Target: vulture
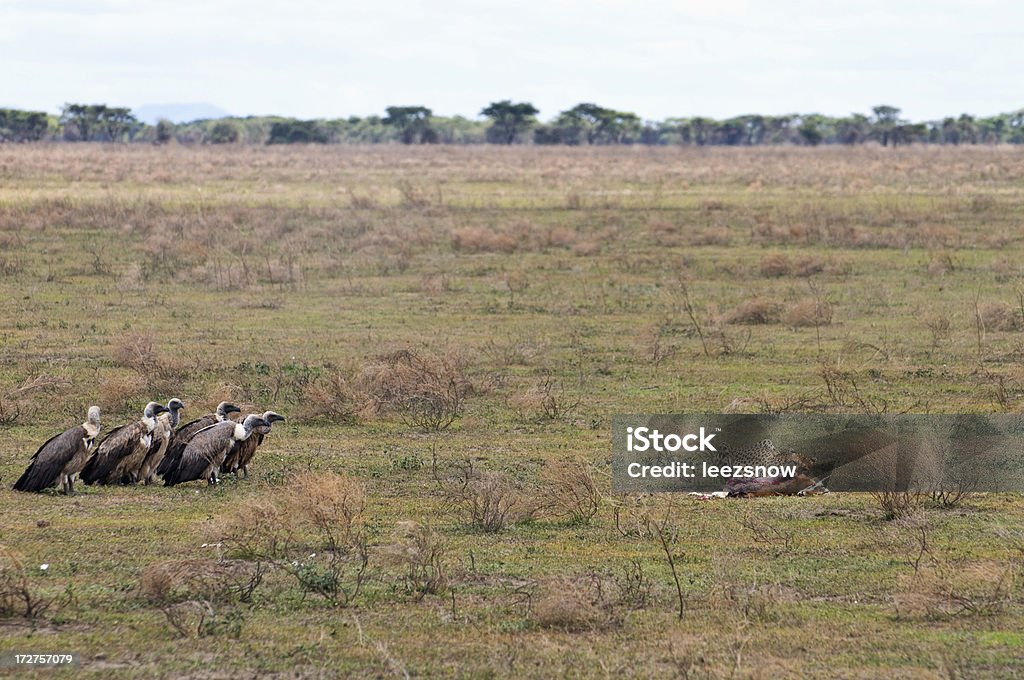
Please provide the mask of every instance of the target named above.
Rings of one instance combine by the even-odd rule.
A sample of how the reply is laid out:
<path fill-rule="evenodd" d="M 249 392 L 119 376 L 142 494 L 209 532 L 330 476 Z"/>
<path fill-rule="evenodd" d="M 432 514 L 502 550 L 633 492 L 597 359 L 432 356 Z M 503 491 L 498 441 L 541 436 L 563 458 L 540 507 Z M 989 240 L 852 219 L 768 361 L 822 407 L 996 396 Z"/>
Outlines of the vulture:
<path fill-rule="evenodd" d="M 156 426 L 153 432 L 153 439 L 149 449 L 137 473 L 135 481 L 143 481 L 147 486 L 155 480 L 157 468 L 164 457 L 173 434 L 179 423 L 179 411 L 185 408 L 184 402 L 177 398 L 172 398 L 167 404 L 168 411 L 159 415 Z"/>
<path fill-rule="evenodd" d="M 232 413 L 238 413 L 242 410 L 233 404 L 226 402 L 221 402 L 215 412 L 189 422 L 181 426 L 173 435 L 162 460 L 157 467 L 156 473 L 164 477 L 176 468 L 187 445 L 194 435 L 200 431 L 214 424 L 226 421 Z"/>
<path fill-rule="evenodd" d="M 168 486 L 199 479 L 206 479 L 210 485 L 218 483 L 218 472 L 227 455 L 236 444 L 244 441 L 251 435 L 255 428 L 269 428 L 270 424 L 259 415 L 248 415 L 241 424 L 228 420 L 210 426 L 198 432 L 188 443 L 176 467 L 164 475 L 164 485 Z"/>
<path fill-rule="evenodd" d="M 155 402 L 150 402 L 146 406 L 141 420 L 117 428 L 110 432 L 97 448 L 95 453 L 82 471 L 81 478 L 87 484 L 114 484 L 130 478 L 132 470 L 137 470 L 152 443 L 152 435 L 159 414 L 167 411 L 167 407 Z"/>
<path fill-rule="evenodd" d="M 221 466 L 220 471 L 224 473 L 230 472 L 237 474 L 240 469 L 246 478 L 248 477 L 247 467 L 253 458 L 257 448 L 261 445 L 266 434 L 270 432 L 274 422 L 285 421 L 284 417 L 274 411 L 266 411 L 261 416 L 267 423 L 266 427 L 260 426 L 255 427 L 251 436 L 243 441 L 236 443 Z"/>
<path fill-rule="evenodd" d="M 14 485 L 15 490 L 29 492 L 39 492 L 60 482 L 63 494 L 69 495 L 74 493 L 73 482 L 74 475 L 82 471 L 93 448 L 97 436 L 101 428 L 99 406 L 92 406 L 88 409 L 87 418 L 85 422 L 53 437 L 42 445 L 33 457 L 27 469 Z"/>

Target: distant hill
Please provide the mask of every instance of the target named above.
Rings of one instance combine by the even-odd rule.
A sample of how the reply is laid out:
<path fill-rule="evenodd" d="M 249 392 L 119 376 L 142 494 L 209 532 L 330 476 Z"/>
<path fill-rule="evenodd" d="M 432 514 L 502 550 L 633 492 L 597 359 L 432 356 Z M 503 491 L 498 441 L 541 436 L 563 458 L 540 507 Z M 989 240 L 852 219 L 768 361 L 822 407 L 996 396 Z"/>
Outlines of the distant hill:
<path fill-rule="evenodd" d="M 133 113 L 139 121 L 154 125 L 159 119 L 166 119 L 175 123 L 189 122 L 194 120 L 226 117 L 231 115 L 222 108 L 206 103 L 170 103 L 166 104 L 148 104 L 134 108 Z"/>

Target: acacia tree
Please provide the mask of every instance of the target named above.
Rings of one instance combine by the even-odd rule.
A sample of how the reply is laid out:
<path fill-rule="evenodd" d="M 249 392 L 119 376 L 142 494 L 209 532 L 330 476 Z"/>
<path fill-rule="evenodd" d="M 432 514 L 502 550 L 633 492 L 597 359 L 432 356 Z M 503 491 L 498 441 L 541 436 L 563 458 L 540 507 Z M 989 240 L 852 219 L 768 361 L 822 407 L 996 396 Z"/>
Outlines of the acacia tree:
<path fill-rule="evenodd" d="M 415 142 L 424 143 L 433 143 L 437 141 L 437 135 L 431 126 L 432 110 L 422 106 L 391 106 L 386 108 L 387 116 L 381 121 L 386 125 L 392 126 L 398 129 L 401 141 L 405 144 L 411 144 Z"/>
<path fill-rule="evenodd" d="M 45 112 L 17 110 L 13 109 L 0 109 L 0 141 L 26 142 L 37 141 L 43 137 L 49 126 L 49 118 Z"/>
<path fill-rule="evenodd" d="M 902 109 L 887 105 L 880 105 L 873 107 L 874 118 L 873 123 L 874 133 L 881 138 L 883 146 L 887 146 L 892 138 L 893 130 L 900 124 L 899 115 Z"/>
<path fill-rule="evenodd" d="M 122 141 L 127 134 L 130 138 L 132 132 L 137 128 L 138 122 L 127 107 L 109 107 L 103 104 L 64 104 L 59 121 L 64 128 L 66 138 L 70 135 L 80 141 Z"/>
<path fill-rule="evenodd" d="M 536 125 L 536 115 L 540 112 L 530 103 L 526 102 L 514 103 L 510 100 L 504 100 L 492 103 L 481 111 L 481 115 L 488 117 L 492 120 L 492 124 L 487 131 L 487 138 L 489 142 L 511 145 L 519 140 L 520 135 L 527 132 Z"/>
<path fill-rule="evenodd" d="M 581 103 L 570 109 L 561 113 L 555 124 L 563 130 L 562 139 L 570 144 L 579 144 L 584 138 L 587 144 L 611 144 L 622 143 L 628 135 L 638 134 L 641 128 L 640 118 L 636 114 L 613 110 L 590 103 Z"/>

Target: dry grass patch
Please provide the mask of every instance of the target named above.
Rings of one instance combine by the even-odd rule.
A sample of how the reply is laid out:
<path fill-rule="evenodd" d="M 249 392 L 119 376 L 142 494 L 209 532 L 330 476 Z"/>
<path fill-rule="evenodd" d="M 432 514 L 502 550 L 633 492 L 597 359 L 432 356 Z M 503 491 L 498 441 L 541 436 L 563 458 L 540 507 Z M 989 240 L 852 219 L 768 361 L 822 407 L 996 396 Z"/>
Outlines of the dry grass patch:
<path fill-rule="evenodd" d="M 427 431 L 440 431 L 448 428 L 463 412 L 466 399 L 473 391 L 473 385 L 468 376 L 466 358 L 459 352 L 433 354 L 410 350 L 400 350 L 380 356 L 364 365 L 357 385 L 367 394 L 376 411 L 397 413 L 406 423 Z"/>
<path fill-rule="evenodd" d="M 788 306 L 782 316 L 782 321 L 787 325 L 793 327 L 823 326 L 830 325 L 832 321 L 832 306 L 824 300 L 809 297 L 797 301 Z"/>
<path fill-rule="evenodd" d="M 138 374 L 125 374 L 121 373 L 105 377 L 100 381 L 98 402 L 104 414 L 124 414 L 136 407 L 141 408 L 143 404 L 148 403 L 150 396 L 149 386 L 143 376 Z"/>
<path fill-rule="evenodd" d="M 1020 308 L 1001 302 L 990 302 L 977 305 L 977 320 L 983 327 L 984 331 L 1018 331 L 1024 329 L 1024 317 Z"/>
<path fill-rule="evenodd" d="M 746 324 L 753 325 L 778 323 L 782 310 L 782 305 L 776 301 L 765 298 L 755 297 L 742 302 L 724 317 L 727 324 Z"/>
<path fill-rule="evenodd" d="M 438 479 L 441 489 L 450 508 L 470 526 L 483 533 L 495 533 L 530 516 L 534 512 L 522 487 L 506 474 L 498 471 L 477 471 L 471 459 L 454 464 L 454 473 L 446 479 Z"/>
<path fill-rule="evenodd" d="M 807 255 L 796 257 L 792 257 L 782 253 L 771 253 L 762 257 L 760 263 L 760 271 L 762 276 L 768 278 L 777 278 L 790 276 L 806 278 L 825 271 L 829 264 L 824 258 L 814 255 Z"/>
<path fill-rule="evenodd" d="M 538 627 L 574 633 L 606 630 L 621 624 L 621 612 L 610 595 L 613 586 L 599 575 L 588 575 L 583 577 L 546 579 L 539 582 L 530 597 L 530 617 Z"/>
<path fill-rule="evenodd" d="M 437 594 L 447 590 L 449 583 L 449 571 L 447 549 L 440 535 L 429 526 L 412 521 L 404 521 L 397 524 L 393 537 L 393 542 L 383 547 L 381 551 L 384 564 L 398 569 L 405 588 L 419 599 L 428 594 Z"/>
<path fill-rule="evenodd" d="M 149 603 L 166 604 L 195 600 L 201 600 L 209 602 L 250 601 L 252 594 L 262 581 L 264 569 L 261 563 L 242 560 L 185 559 L 158 562 L 147 566 L 142 572 L 139 579 L 140 593 Z"/>
<path fill-rule="evenodd" d="M 29 581 L 23 559 L 20 555 L 4 546 L 0 545 L 0 619 L 19 618 L 35 620 L 43 616 L 55 603 L 55 598 L 42 596 Z"/>
<path fill-rule="evenodd" d="M 303 592 L 319 595 L 332 605 L 347 606 L 357 597 L 366 578 L 369 558 L 365 536 L 362 530 L 366 496 L 362 485 L 353 478 L 338 474 L 306 472 L 295 475 L 265 498 L 243 500 L 218 525 L 217 536 L 229 554 L 283 571 L 293 578 Z"/>
<path fill-rule="evenodd" d="M 556 462 L 546 465 L 542 473 L 538 493 L 538 510 L 574 524 L 585 524 L 591 521 L 599 511 L 602 499 L 593 468 L 585 461 L 581 459 Z"/>

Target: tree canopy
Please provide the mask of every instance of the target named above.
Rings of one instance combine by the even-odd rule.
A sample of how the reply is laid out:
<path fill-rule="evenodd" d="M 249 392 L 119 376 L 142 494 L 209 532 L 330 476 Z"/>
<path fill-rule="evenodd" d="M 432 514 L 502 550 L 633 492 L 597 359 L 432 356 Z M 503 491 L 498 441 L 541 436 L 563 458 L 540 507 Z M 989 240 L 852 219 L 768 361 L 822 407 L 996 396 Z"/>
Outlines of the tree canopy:
<path fill-rule="evenodd" d="M 435 116 L 430 108 L 420 105 L 388 106 L 384 115 L 307 120 L 275 116 L 226 117 L 173 124 L 165 120 L 151 126 L 137 121 L 129 108 L 95 104 L 68 103 L 57 117 L 38 111 L 0 108 L 0 143 L 45 141 L 133 142 L 166 143 L 323 144 L 431 143 L 458 144 L 659 145 L 727 146 L 864 144 L 873 143 L 888 147 L 916 144 L 1024 144 L 1024 109 L 982 118 L 965 113 L 930 121 L 910 121 L 901 117 L 901 108 L 886 103 L 874 107 L 869 114 L 859 113 L 836 117 L 815 113 L 767 115 L 750 113 L 720 120 L 702 116 L 672 117 L 661 121 L 643 120 L 636 114 L 585 101 L 563 111 L 547 122 L 538 121 L 539 110 L 531 103 L 508 99 L 492 102 L 479 111 L 480 118 Z"/>

